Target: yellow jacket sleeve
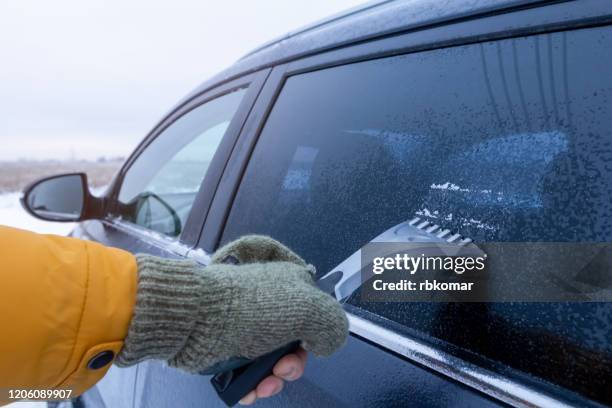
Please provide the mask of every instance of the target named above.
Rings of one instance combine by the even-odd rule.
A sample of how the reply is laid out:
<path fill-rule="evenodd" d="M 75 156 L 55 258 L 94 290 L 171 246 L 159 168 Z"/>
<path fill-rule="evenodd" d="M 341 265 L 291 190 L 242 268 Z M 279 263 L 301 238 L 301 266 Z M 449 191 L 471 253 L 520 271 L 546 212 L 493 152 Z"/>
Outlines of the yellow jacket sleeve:
<path fill-rule="evenodd" d="M 39 234 L 0 226 L 0 328 L 0 405 L 9 402 L 7 388 L 72 389 L 74 397 L 85 391 L 102 378 L 110 366 L 112 358 L 118 354 L 126 337 L 136 298 L 137 268 L 135 259 L 130 253 L 91 242 L 71 238 Z"/>

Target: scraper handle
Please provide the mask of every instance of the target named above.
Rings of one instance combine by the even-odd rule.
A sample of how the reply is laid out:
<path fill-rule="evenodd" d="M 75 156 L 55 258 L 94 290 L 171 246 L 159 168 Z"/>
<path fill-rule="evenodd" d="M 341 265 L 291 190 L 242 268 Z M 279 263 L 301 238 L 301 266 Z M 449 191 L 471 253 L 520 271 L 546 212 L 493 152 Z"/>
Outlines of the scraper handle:
<path fill-rule="evenodd" d="M 233 406 L 251 391 L 254 390 L 261 381 L 272 374 L 274 366 L 283 356 L 295 352 L 300 346 L 300 341 L 295 341 L 264 355 L 259 357 L 240 367 L 217 374 L 211 379 L 211 383 L 221 400 L 228 406 Z"/>

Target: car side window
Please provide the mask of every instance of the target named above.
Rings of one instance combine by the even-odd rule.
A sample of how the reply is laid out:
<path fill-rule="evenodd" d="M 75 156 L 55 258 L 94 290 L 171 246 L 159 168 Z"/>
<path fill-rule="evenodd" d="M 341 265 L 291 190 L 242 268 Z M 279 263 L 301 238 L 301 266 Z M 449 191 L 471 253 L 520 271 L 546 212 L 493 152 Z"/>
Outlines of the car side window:
<path fill-rule="evenodd" d="M 194 108 L 186 113 L 171 124 L 152 141 L 128 169 L 123 180 L 118 197 L 118 212 L 123 219 L 174 238 L 181 233 L 209 165 L 245 93 L 244 88 L 216 98 Z"/>
<path fill-rule="evenodd" d="M 329 271 L 382 232 L 417 216 L 479 242 L 608 242 L 612 241 L 612 76 L 608 75 L 609 50 L 612 45 L 612 28 L 601 27 L 467 45 L 372 60 L 295 75 L 287 78 L 261 133 L 231 209 L 221 244 L 247 233 L 263 233 L 281 240 L 317 267 L 319 276 Z M 600 333 L 612 331 L 612 303 L 557 304 L 397 303 L 362 302 L 357 294 L 347 302 L 366 316 L 378 315 L 394 329 L 440 341 L 565 386 L 594 398 L 602 398 L 606 379 L 611 378 L 612 346 Z M 602 275 L 609 276 L 606 265 L 600 265 Z"/>

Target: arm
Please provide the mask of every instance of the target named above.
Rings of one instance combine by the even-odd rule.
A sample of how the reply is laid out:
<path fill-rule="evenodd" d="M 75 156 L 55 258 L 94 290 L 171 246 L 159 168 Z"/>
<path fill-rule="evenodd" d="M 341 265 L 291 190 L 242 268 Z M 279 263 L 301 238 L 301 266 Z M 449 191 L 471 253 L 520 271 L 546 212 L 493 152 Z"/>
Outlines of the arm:
<path fill-rule="evenodd" d="M 167 360 L 170 365 L 191 372 L 198 372 L 230 357 L 238 356 L 253 358 L 294 340 L 302 340 L 305 348 L 320 355 L 328 355 L 342 345 L 347 335 L 347 321 L 341 309 L 333 298 L 321 292 L 313 285 L 312 268 L 290 250 L 269 238 L 252 236 L 236 241 L 217 251 L 210 266 L 204 268 L 191 261 L 168 260 L 146 255 L 133 256 L 127 252 L 86 241 L 38 234 L 0 227 L 0 249 L 6 272 L 0 291 L 0 324 L 15 335 L 0 339 L 0 386 L 30 388 L 71 388 L 77 396 L 101 379 L 115 357 L 118 364 L 125 366 L 147 359 Z M 275 367 L 273 376 L 266 378 L 245 402 L 276 393 L 282 385 L 280 378 L 294 380 L 300 376 L 305 360 L 305 351 L 284 357 Z M 228 254 L 237 258 L 241 265 L 229 265 L 221 262 Z"/>
<path fill-rule="evenodd" d="M 108 352 L 115 356 L 120 352 L 127 334 L 135 303 L 137 287 L 137 268 L 134 256 L 124 251 L 105 247 L 96 243 L 69 238 L 43 235 L 0 226 L 0 258 L 2 262 L 2 282 L 0 286 L 0 326 L 5 334 L 0 337 L 0 387 L 30 388 L 72 388 L 76 396 L 99 381 L 111 365 L 106 364 L 96 369 L 88 368 L 89 363 L 102 352 Z"/>

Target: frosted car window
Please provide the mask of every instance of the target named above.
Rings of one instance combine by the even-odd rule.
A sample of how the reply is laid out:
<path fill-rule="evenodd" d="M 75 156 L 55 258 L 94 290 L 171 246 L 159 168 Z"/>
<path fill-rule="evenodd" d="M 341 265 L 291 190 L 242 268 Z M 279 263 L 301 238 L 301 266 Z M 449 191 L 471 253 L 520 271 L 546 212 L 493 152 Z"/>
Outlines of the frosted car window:
<path fill-rule="evenodd" d="M 368 61 L 296 75 L 288 78 L 264 126 L 235 199 L 222 240 L 226 242 L 245 233 L 264 233 L 284 242 L 317 267 L 319 276 L 330 270 L 383 231 L 418 216 L 482 242 L 501 241 L 612 242 L 612 76 L 608 74 L 611 62 L 612 32 L 609 26 L 461 46 Z M 476 304 L 362 303 L 357 293 L 348 302 L 366 315 L 378 315 L 393 328 L 467 350 L 569 388 L 593 398 L 612 404 L 612 397 L 604 391 L 612 380 L 612 344 L 601 335 L 612 331 L 612 304 Z"/>
<path fill-rule="evenodd" d="M 170 125 L 148 146 L 127 171 L 119 195 L 119 214 L 125 219 L 149 229 L 171 236 L 178 236 L 182 230 L 209 165 L 246 90 L 242 89 L 214 99 L 189 111 Z"/>

